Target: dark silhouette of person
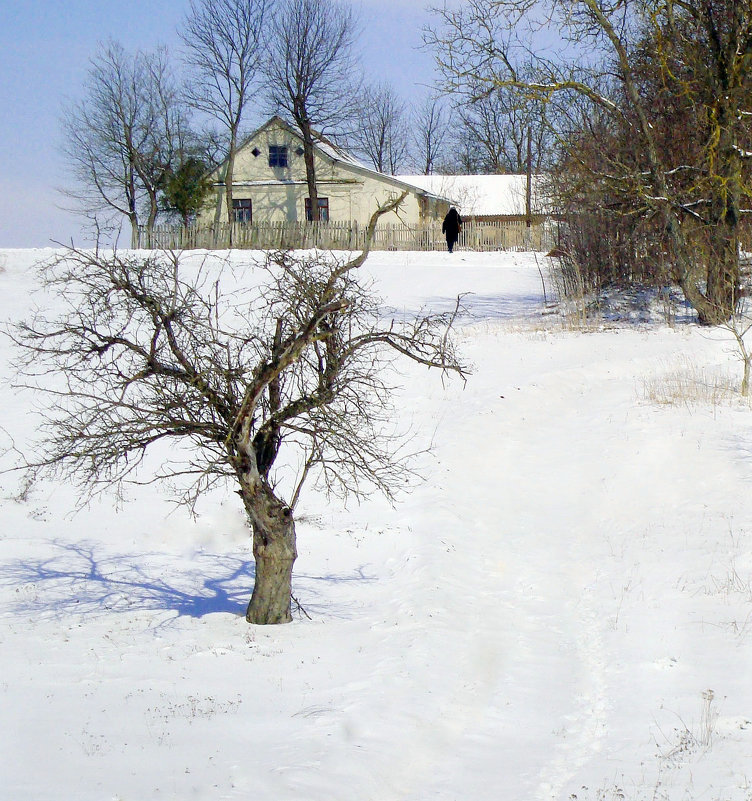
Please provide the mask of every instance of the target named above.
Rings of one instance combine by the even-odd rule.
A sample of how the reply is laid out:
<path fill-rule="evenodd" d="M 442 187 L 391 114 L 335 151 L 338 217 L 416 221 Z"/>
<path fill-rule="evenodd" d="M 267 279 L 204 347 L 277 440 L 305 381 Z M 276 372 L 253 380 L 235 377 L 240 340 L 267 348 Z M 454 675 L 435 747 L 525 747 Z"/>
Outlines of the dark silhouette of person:
<path fill-rule="evenodd" d="M 442 231 L 445 235 L 449 253 L 452 253 L 454 246 L 457 242 L 462 223 L 462 219 L 455 207 L 451 207 L 443 220 Z"/>

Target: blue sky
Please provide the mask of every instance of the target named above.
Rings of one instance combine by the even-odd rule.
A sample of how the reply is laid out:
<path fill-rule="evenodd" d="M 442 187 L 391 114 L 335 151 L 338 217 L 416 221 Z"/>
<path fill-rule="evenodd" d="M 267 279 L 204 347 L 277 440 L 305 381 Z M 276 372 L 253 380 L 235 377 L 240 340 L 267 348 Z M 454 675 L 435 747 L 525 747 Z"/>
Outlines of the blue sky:
<path fill-rule="evenodd" d="M 88 61 L 100 41 L 115 38 L 127 48 L 150 47 L 160 43 L 177 48 L 176 30 L 189 6 L 188 0 L 130 0 L 117 3 L 87 0 L 4 0 L 0 14 L 0 218 L 0 247 L 46 247 L 54 241 L 84 243 L 80 220 L 60 208 L 66 202 L 57 190 L 65 184 L 65 166 L 60 151 L 60 114 L 66 100 L 77 97 L 85 80 Z M 359 9 L 363 31 L 360 48 L 367 77 L 386 80 L 407 99 L 422 97 L 433 78 L 432 55 L 420 49 L 421 27 L 430 20 L 421 0 L 357 0 L 352 4 Z"/>

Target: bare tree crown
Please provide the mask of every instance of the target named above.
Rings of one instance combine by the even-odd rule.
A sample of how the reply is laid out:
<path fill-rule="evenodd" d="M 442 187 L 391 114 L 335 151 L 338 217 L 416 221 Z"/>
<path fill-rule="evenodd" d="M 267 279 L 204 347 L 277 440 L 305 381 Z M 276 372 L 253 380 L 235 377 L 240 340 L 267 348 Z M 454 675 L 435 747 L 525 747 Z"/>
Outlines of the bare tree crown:
<path fill-rule="evenodd" d="M 231 268 L 208 259 L 201 262 L 172 253 L 145 258 L 131 254 L 106 256 L 90 251 L 70 250 L 47 267 L 46 283 L 66 309 L 53 317 L 40 313 L 17 328 L 14 337 L 20 348 L 20 368 L 26 384 L 41 387 L 50 399 L 39 466 L 57 469 L 89 491 L 131 479 L 155 442 L 177 440 L 187 445 L 178 464 L 164 463 L 157 477 L 193 476 L 192 498 L 217 479 L 252 473 L 269 482 L 282 443 L 290 447 L 286 467 L 297 465 L 299 475 L 284 491 L 293 506 L 303 481 L 315 467 L 327 489 L 347 493 L 374 486 L 389 494 L 403 466 L 394 456 L 399 449 L 391 439 L 390 388 L 384 377 L 394 355 L 401 355 L 431 367 L 461 374 L 465 372 L 449 336 L 453 315 L 429 315 L 384 324 L 383 312 L 356 270 L 361 260 L 338 260 L 330 255 L 302 256 L 283 252 L 271 254 L 265 263 L 246 265 L 253 289 L 232 288 Z M 51 373 L 59 378 L 53 386 L 46 381 Z"/>

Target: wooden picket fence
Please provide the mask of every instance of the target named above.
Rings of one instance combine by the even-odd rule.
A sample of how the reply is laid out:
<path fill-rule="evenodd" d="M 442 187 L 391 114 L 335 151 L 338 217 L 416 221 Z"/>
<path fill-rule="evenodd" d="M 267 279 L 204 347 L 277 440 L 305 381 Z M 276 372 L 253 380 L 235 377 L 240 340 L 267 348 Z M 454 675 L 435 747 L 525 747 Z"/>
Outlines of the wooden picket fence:
<path fill-rule="evenodd" d="M 144 227 L 139 230 L 139 247 L 147 249 L 180 250 L 185 249 L 295 249 L 358 250 L 364 248 L 366 226 L 353 222 L 262 222 L 254 223 L 219 224 L 212 226 L 191 226 L 157 225 L 150 232 Z M 536 222 L 528 227 L 525 221 L 516 219 L 495 222 L 481 221 L 469 221 L 463 224 L 456 248 L 477 251 L 512 250 L 549 251 L 556 245 L 556 224 L 550 221 Z M 426 251 L 447 249 L 440 221 L 408 225 L 385 223 L 377 226 L 371 247 L 375 250 L 399 250 Z"/>

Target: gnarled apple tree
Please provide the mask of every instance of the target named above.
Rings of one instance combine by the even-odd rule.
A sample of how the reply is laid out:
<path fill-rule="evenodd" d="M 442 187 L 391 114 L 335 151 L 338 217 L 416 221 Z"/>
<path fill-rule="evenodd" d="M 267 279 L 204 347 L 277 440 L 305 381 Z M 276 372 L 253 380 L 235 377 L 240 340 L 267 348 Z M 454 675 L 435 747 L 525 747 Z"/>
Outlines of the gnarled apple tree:
<path fill-rule="evenodd" d="M 54 314 L 39 313 L 16 328 L 13 335 L 20 349 L 22 383 L 43 389 L 49 398 L 40 455 L 30 466 L 49 469 L 80 484 L 85 495 L 135 478 L 153 480 L 193 474 L 188 497 L 193 500 L 216 481 L 230 479 L 236 486 L 252 528 L 256 579 L 246 618 L 252 623 L 281 623 L 291 620 L 291 581 L 296 552 L 295 507 L 303 481 L 315 474 L 328 490 L 360 493 L 376 488 L 389 494 L 407 467 L 395 455 L 389 388 L 384 379 L 392 355 L 463 376 L 465 372 L 450 338 L 455 314 L 424 315 L 400 322 L 388 320 L 358 273 L 368 251 L 348 260 L 321 253 L 274 252 L 262 265 L 250 261 L 243 275 L 228 279 L 233 271 L 185 254 L 113 254 L 70 249 L 46 268 L 46 285 L 57 297 Z M 157 443 L 177 440 L 190 447 L 170 447 L 170 454 L 184 453 L 144 476 L 144 459 Z M 278 481 L 274 471 L 279 455 L 287 451 L 280 463 L 299 466 L 294 482 Z"/>

